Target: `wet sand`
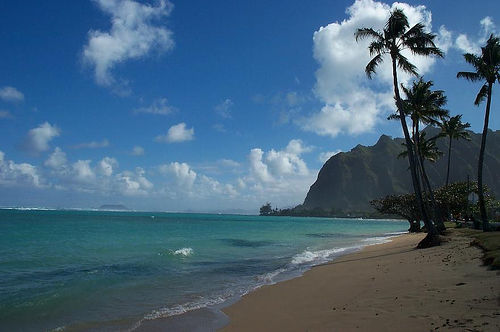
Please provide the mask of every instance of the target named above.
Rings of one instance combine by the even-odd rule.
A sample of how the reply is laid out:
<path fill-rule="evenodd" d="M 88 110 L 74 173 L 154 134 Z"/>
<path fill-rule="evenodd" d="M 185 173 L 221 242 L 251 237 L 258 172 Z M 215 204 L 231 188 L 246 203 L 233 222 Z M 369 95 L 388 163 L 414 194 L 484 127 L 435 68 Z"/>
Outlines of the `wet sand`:
<path fill-rule="evenodd" d="M 475 331 L 500 331 L 500 274 L 496 271 L 490 271 L 481 264 L 481 249 L 470 246 L 471 240 L 452 230 L 451 235 L 446 237 L 442 246 L 420 250 L 413 249 L 425 234 L 408 234 L 394 238 L 392 242 L 368 247 L 359 252 L 344 256 L 330 263 L 313 268 L 301 277 L 273 285 L 263 287 L 245 296 L 240 301 L 222 310 L 230 317 L 230 322 L 221 331 L 428 331 L 432 330 Z"/>

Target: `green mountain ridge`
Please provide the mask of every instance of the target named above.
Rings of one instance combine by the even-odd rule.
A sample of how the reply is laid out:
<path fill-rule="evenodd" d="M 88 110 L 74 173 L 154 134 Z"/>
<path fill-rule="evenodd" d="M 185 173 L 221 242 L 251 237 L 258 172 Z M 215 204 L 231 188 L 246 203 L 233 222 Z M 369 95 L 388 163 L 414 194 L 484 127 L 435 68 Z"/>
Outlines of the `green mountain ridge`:
<path fill-rule="evenodd" d="M 403 149 L 404 139 L 382 135 L 374 146 L 358 145 L 348 152 L 342 152 L 330 158 L 322 167 L 314 184 L 310 187 L 301 209 L 313 210 L 319 208 L 325 210 L 334 210 L 343 212 L 360 211 L 373 211 L 369 201 L 391 194 L 399 194 L 412 192 L 412 187 L 407 158 L 396 158 Z M 452 145 L 450 179 L 450 183 L 458 181 L 466 181 L 468 175 L 471 181 L 475 180 L 477 175 L 477 163 L 481 139 L 481 134 L 470 132 L 471 141 L 453 140 Z M 483 180 L 495 197 L 500 197 L 500 177 L 497 173 L 500 169 L 500 130 L 494 131 L 488 131 L 483 176 Z M 437 147 L 445 153 L 436 163 L 424 162 L 432 186 L 436 188 L 445 184 L 447 164 L 448 138 L 438 138 Z M 438 128 L 426 127 L 427 137 L 431 137 L 440 133 Z"/>

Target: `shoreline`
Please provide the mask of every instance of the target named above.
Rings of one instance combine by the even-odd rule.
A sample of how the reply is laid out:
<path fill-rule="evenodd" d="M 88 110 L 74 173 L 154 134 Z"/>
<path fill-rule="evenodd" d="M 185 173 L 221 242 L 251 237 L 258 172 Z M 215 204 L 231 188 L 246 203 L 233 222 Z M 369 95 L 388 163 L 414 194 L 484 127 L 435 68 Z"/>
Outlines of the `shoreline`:
<path fill-rule="evenodd" d="M 225 313 L 225 309 L 238 303 L 247 296 L 265 287 L 272 287 L 288 281 L 303 277 L 304 275 L 317 267 L 333 263 L 340 259 L 362 251 L 366 248 L 371 247 L 375 247 L 384 244 L 389 243 L 394 239 L 409 234 L 406 232 L 403 233 L 397 232 L 395 233 L 387 233 L 387 235 L 382 237 L 369 237 L 365 239 L 366 243 L 347 248 L 336 254 L 332 254 L 328 261 L 311 266 L 298 274 L 292 273 L 281 275 L 270 283 L 258 286 L 249 291 L 243 295 L 236 295 L 219 304 L 200 308 L 169 316 L 152 319 L 144 319 L 139 322 L 132 328 L 129 331 L 139 332 L 164 330 L 181 331 L 217 331 L 224 328 L 230 324 L 230 317 Z M 369 244 L 369 240 L 378 242 Z"/>
<path fill-rule="evenodd" d="M 451 229 L 451 235 L 445 237 L 442 246 L 418 250 L 414 249 L 425 234 L 406 234 L 392 238 L 390 242 L 368 246 L 359 251 L 341 256 L 330 262 L 316 266 L 299 277 L 275 284 L 263 286 L 244 296 L 235 303 L 223 308 L 222 312 L 228 316 L 229 322 L 220 331 L 352 331 L 394 331 L 398 330 L 413 331 L 450 329 L 486 331 L 500 331 L 500 285 L 498 272 L 487 270 L 481 263 L 482 250 L 470 246 L 471 239 L 459 235 Z"/>

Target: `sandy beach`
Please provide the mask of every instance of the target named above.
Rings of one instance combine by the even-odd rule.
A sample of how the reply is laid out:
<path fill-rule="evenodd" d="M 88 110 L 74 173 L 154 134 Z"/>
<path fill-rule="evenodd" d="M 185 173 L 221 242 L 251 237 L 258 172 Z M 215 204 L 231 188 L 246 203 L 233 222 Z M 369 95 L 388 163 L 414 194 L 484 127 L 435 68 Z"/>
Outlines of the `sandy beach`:
<path fill-rule="evenodd" d="M 408 234 L 395 238 L 392 242 L 368 247 L 358 252 L 344 256 L 330 263 L 313 268 L 301 277 L 273 285 L 263 287 L 245 296 L 240 301 L 222 310 L 230 317 L 230 323 L 221 331 L 418 331 L 441 330 L 468 331 L 500 331 L 500 276 L 498 272 L 488 270 L 481 263 L 482 250 L 469 245 L 472 239 L 460 236 L 453 229 L 442 246 L 420 250 L 413 249 L 425 234 Z"/>

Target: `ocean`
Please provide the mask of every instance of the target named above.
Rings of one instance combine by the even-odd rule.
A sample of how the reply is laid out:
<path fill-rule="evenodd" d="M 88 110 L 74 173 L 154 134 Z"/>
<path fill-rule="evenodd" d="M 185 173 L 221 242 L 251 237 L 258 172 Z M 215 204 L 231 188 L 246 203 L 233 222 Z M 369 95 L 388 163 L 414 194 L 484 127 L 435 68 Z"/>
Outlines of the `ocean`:
<path fill-rule="evenodd" d="M 70 330 L 93 331 L 134 330 L 149 321 L 180 315 L 201 308 L 219 308 L 264 284 L 270 284 L 298 276 L 315 265 L 323 263 L 367 245 L 385 242 L 392 236 L 406 232 L 408 224 L 402 221 L 289 217 L 268 217 L 237 215 L 193 214 L 149 212 L 131 212 L 17 209 L 0 209 L 0 331 L 59 331 Z"/>

